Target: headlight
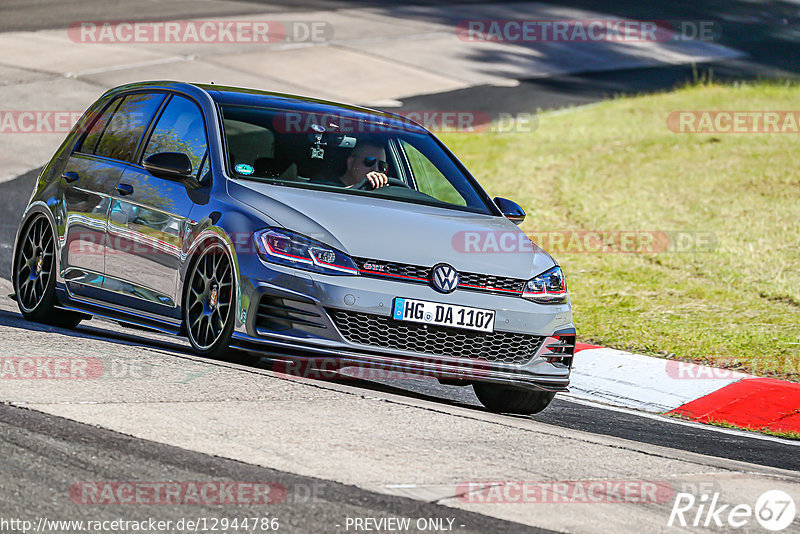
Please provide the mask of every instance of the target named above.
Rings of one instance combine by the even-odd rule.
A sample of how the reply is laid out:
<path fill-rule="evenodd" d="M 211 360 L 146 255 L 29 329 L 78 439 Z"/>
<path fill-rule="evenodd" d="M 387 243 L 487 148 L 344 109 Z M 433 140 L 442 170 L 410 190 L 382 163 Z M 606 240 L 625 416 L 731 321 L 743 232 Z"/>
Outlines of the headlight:
<path fill-rule="evenodd" d="M 269 228 L 255 233 L 254 237 L 257 248 L 261 257 L 267 261 L 296 268 L 332 275 L 358 275 L 359 271 L 354 262 L 350 257 L 343 253 L 299 234 L 281 229 Z"/>
<path fill-rule="evenodd" d="M 539 303 L 548 304 L 553 304 L 566 302 L 567 298 L 567 290 L 565 277 L 560 267 L 556 266 L 535 277 L 527 282 L 522 296 L 526 299 Z"/>

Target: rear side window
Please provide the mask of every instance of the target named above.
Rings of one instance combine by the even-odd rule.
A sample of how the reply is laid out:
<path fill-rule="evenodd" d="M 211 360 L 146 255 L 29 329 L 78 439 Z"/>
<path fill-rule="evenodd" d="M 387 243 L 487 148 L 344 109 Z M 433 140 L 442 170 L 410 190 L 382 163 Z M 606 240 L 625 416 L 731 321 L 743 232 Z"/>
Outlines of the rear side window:
<path fill-rule="evenodd" d="M 82 143 L 79 151 L 84 153 L 93 154 L 96 148 L 98 142 L 109 120 L 122 100 L 118 98 L 112 102 L 95 122 L 87 134 Z"/>
<path fill-rule="evenodd" d="M 165 97 L 165 94 L 136 94 L 125 97 L 119 106 L 104 131 L 94 153 L 100 156 L 131 162 L 137 147 L 146 129 Z"/>
<path fill-rule="evenodd" d="M 192 164 L 193 173 L 197 174 L 202 164 L 207 148 L 206 132 L 202 114 L 198 106 L 188 99 L 177 95 L 171 98 L 159 119 L 147 144 L 143 155 L 143 159 L 160 152 L 181 152 L 188 156 Z"/>

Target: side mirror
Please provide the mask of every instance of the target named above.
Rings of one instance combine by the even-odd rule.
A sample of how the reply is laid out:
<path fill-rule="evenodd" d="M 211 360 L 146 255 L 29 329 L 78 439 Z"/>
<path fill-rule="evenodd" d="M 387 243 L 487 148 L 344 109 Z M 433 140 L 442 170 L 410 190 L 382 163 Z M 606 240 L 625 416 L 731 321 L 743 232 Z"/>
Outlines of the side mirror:
<path fill-rule="evenodd" d="M 500 197 L 495 197 L 494 202 L 506 218 L 518 225 L 519 225 L 524 221 L 526 214 L 522 207 L 510 200 Z"/>
<path fill-rule="evenodd" d="M 190 178 L 192 174 L 192 165 L 190 159 L 186 154 L 178 152 L 162 152 L 153 154 L 144 160 L 143 167 L 152 174 L 159 177 L 176 180 L 180 180 Z"/>

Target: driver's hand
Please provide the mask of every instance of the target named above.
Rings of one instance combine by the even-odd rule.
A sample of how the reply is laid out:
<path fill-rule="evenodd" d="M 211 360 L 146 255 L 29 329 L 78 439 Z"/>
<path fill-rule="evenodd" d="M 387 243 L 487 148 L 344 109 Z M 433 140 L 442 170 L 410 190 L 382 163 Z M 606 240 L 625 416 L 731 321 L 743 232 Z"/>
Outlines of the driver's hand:
<path fill-rule="evenodd" d="M 370 184 L 372 189 L 375 189 L 389 185 L 388 184 L 388 179 L 387 175 L 376 171 L 370 171 L 366 176 L 366 178 Z"/>

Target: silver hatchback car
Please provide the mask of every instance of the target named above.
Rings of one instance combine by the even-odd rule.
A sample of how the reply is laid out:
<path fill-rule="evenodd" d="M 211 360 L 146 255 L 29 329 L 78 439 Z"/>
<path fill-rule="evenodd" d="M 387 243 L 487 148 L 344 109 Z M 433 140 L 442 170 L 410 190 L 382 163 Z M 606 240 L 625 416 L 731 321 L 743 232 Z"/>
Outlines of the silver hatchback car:
<path fill-rule="evenodd" d="M 230 347 L 257 352 L 275 360 L 336 369 L 351 366 L 433 376 L 447 384 L 470 385 L 490 411 L 536 414 L 568 386 L 576 337 L 564 275 L 552 257 L 532 243 L 518 227 L 526 213 L 506 198 L 491 199 L 453 154 L 429 131 L 397 115 L 306 98 L 231 87 L 150 81 L 111 89 L 88 109 L 41 174 L 20 225 L 14 251 L 13 280 L 19 308 L 27 319 L 70 327 L 94 315 L 188 337 L 197 354 L 223 358 Z"/>

